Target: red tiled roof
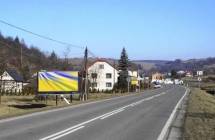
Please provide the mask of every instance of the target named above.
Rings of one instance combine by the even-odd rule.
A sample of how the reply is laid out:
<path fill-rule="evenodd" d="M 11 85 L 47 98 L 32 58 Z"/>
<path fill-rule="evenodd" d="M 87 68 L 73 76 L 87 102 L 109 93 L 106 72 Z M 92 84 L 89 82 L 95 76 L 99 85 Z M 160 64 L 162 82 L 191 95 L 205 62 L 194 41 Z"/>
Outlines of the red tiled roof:
<path fill-rule="evenodd" d="M 104 62 L 108 64 L 112 67 L 116 69 L 117 71 L 117 67 L 116 66 L 114 67 L 111 63 L 104 59 L 97 59 L 97 60 L 91 63 L 88 67 L 88 68 L 95 64 L 95 63 L 100 62 Z"/>

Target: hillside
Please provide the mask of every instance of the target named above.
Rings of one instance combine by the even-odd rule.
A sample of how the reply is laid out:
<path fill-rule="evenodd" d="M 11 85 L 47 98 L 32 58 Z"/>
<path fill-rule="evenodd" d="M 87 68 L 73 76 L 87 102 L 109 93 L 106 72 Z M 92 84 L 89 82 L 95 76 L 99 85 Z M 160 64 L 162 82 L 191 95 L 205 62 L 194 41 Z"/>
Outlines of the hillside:
<path fill-rule="evenodd" d="M 25 44 L 24 40 L 20 40 L 17 36 L 15 39 L 10 37 L 4 37 L 1 33 L 0 35 L 0 75 L 4 70 L 8 69 L 12 69 L 11 68 L 15 69 L 20 73 L 22 73 L 25 79 L 29 79 L 32 74 L 40 70 L 44 70 L 63 69 L 70 69 L 70 67 L 67 62 L 66 60 L 58 58 L 54 51 L 50 54 L 46 54 L 34 46 L 30 46 L 30 47 Z"/>
<path fill-rule="evenodd" d="M 34 46 L 27 46 L 22 38 L 21 42 L 18 37 L 14 38 L 10 37 L 7 37 L 3 36 L 0 32 L 0 75 L 7 69 L 15 69 L 20 73 L 22 74 L 25 80 L 26 80 L 30 79 L 31 75 L 41 70 L 74 70 L 78 71 L 82 70 L 83 58 L 61 58 L 57 56 L 55 52 L 53 52 L 50 54 L 45 53 L 41 51 L 41 50 Z M 101 58 L 107 61 L 111 64 L 114 65 L 114 61 L 115 63 L 117 68 L 117 65 L 118 61 L 114 59 L 108 58 Z M 99 58 L 89 58 L 89 65 L 94 61 L 98 59 Z M 137 65 L 133 63 L 131 63 L 131 68 L 136 70 L 137 69 Z"/>
<path fill-rule="evenodd" d="M 140 66 L 143 70 L 148 71 L 153 70 L 151 69 L 156 69 L 159 67 L 157 66 L 164 65 L 169 62 L 171 61 L 159 60 L 133 60 L 135 61 L 131 61 L 134 63 L 138 65 L 139 65 L 139 68 Z"/>
<path fill-rule="evenodd" d="M 208 74 L 214 74 L 215 72 L 215 58 L 211 57 L 210 58 L 200 59 L 196 59 L 184 60 L 176 59 L 175 61 L 151 60 L 141 60 L 133 61 L 135 64 L 140 65 L 143 70 L 148 71 L 156 71 L 165 72 L 169 72 L 172 70 L 185 70 L 190 71 L 203 70 Z"/>
<path fill-rule="evenodd" d="M 19 39 L 18 37 L 14 38 L 8 37 L 4 37 L 0 32 L 0 74 L 5 70 L 9 68 L 14 68 L 23 75 L 26 80 L 29 79 L 32 74 L 41 70 L 81 70 L 83 62 L 83 58 L 59 58 L 54 51 L 53 53 L 47 54 L 43 52 L 35 46 L 27 46 L 24 41 Z M 215 74 L 215 58 L 207 58 L 205 59 L 192 59 L 183 61 L 178 59 L 174 61 L 158 60 L 137 60 L 131 61 L 131 68 L 137 70 L 137 69 L 142 70 L 141 73 L 149 74 L 154 71 L 169 72 L 174 69 L 175 70 L 190 70 L 188 71 L 203 70 L 209 74 Z M 108 58 L 101 58 L 104 59 L 113 65 L 118 63 L 118 61 L 114 59 Z M 96 60 L 97 58 L 89 58 L 89 64 Z"/>

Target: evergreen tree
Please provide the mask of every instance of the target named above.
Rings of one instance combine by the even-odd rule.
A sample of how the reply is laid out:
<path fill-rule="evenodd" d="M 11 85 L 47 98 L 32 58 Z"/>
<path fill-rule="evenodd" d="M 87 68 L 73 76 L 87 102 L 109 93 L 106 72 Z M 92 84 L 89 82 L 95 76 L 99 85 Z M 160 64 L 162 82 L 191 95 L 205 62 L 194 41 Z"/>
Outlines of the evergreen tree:
<path fill-rule="evenodd" d="M 128 73 L 129 61 L 127 53 L 125 49 L 126 48 L 123 48 L 119 62 L 119 67 L 118 65 L 119 71 L 118 86 L 118 88 L 125 91 L 127 88 L 127 83 L 128 85 L 127 81 L 128 77 Z"/>
<path fill-rule="evenodd" d="M 178 78 L 176 70 L 172 69 L 174 70 L 171 70 L 171 77 L 174 78 Z"/>
<path fill-rule="evenodd" d="M 53 51 L 49 57 L 50 63 L 50 69 L 56 69 L 58 66 L 58 58 L 55 52 Z"/>
<path fill-rule="evenodd" d="M 15 40 L 14 38 L 15 44 L 16 42 L 18 46 L 20 43 L 18 36 L 16 36 Z"/>

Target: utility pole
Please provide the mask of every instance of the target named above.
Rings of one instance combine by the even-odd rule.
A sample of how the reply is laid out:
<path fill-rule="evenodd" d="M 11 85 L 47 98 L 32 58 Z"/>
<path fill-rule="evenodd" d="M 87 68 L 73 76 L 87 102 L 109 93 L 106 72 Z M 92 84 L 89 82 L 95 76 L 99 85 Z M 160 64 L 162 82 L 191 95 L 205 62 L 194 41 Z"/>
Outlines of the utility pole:
<path fill-rule="evenodd" d="M 2 76 L 0 76 L 1 79 L 0 80 L 1 84 L 0 82 L 0 104 L 1 106 L 1 102 L 2 90 Z"/>
<path fill-rule="evenodd" d="M 128 88 L 127 86 L 128 90 L 128 94 L 130 91 L 130 80 L 129 73 L 129 69 L 127 67 L 127 75 L 128 73 L 127 78 Z"/>
<path fill-rule="evenodd" d="M 113 82 L 113 93 L 115 93 L 115 89 L 114 88 L 116 87 L 114 87 L 116 79 L 115 78 L 116 76 L 115 71 L 116 73 L 115 67 L 116 63 L 115 65 L 115 59 L 114 61 L 114 69 Z"/>
<path fill-rule="evenodd" d="M 88 96 L 88 72 L 87 68 L 88 60 L 88 50 L 86 46 L 84 60 L 84 64 L 85 78 L 85 88 L 84 93 L 83 100 L 87 100 Z"/>
<path fill-rule="evenodd" d="M 23 58 L 23 52 L 22 45 L 20 45 L 20 66 L 22 70 Z"/>
<path fill-rule="evenodd" d="M 141 84 L 140 77 L 141 79 L 139 72 L 140 74 L 139 69 L 138 67 L 138 72 L 137 77 L 139 88 L 139 92 L 141 92 L 141 86 L 140 88 Z"/>

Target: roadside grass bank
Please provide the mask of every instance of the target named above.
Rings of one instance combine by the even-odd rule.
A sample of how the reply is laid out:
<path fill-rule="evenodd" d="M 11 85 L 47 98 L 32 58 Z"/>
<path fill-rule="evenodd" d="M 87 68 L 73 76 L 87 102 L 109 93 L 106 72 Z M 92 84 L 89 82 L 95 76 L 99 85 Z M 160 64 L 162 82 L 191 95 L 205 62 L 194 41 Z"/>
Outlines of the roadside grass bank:
<path fill-rule="evenodd" d="M 53 109 L 59 108 L 76 105 L 79 104 L 91 102 L 99 100 L 107 99 L 115 97 L 124 96 L 134 94 L 140 94 L 138 93 L 116 93 L 112 94 L 102 93 L 90 93 L 87 101 L 80 101 L 78 95 L 73 95 L 73 99 L 71 104 L 69 106 L 62 98 L 58 98 L 58 104 L 56 107 L 56 101 L 54 97 L 55 96 L 49 96 L 47 100 L 46 99 L 40 100 L 36 99 L 35 96 L 31 95 L 27 96 L 3 96 L 1 97 L 0 112 L 0 119 L 3 119 L 18 116 L 32 113 L 37 112 Z"/>
<path fill-rule="evenodd" d="M 191 89 L 190 99 L 189 99 L 187 111 L 185 119 L 184 132 L 184 139 L 187 140 L 215 140 L 215 96 L 209 94 L 204 91 L 197 88 L 192 88 L 194 89 Z"/>

